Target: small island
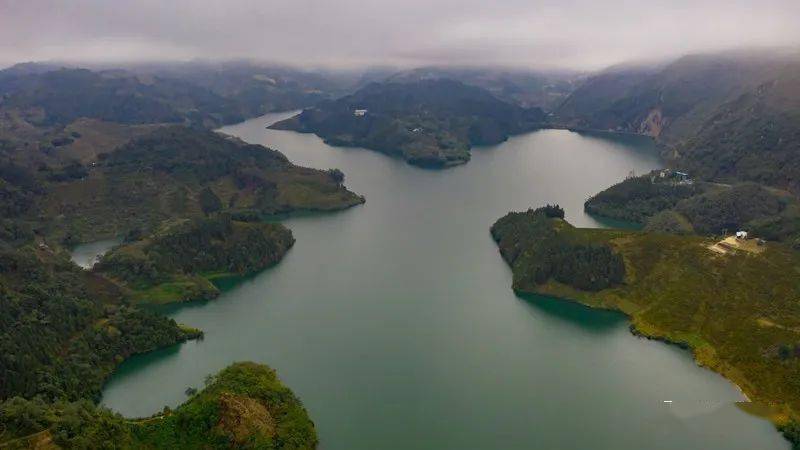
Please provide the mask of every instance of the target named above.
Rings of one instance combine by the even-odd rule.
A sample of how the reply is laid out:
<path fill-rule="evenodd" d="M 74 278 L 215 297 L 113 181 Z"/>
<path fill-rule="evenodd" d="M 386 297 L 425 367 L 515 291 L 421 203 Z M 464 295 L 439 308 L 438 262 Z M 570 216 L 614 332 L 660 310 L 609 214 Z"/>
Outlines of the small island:
<path fill-rule="evenodd" d="M 798 441 L 800 427 L 794 424 L 800 417 L 800 385 L 792 381 L 800 378 L 800 349 L 796 333 L 800 326 L 800 284 L 797 279 L 800 255 L 787 244 L 778 242 L 753 243 L 746 234 L 738 237 L 740 245 L 728 245 L 723 252 L 717 251 L 718 238 L 705 236 L 608 229 L 579 229 L 564 221 L 562 209 L 550 206 L 520 213 L 510 213 L 496 222 L 491 231 L 503 257 L 513 270 L 513 289 L 521 294 L 531 293 L 571 299 L 592 307 L 618 310 L 631 317 L 633 332 L 651 338 L 662 339 L 691 349 L 698 363 L 722 374 L 739 386 L 761 413 L 778 425 L 791 440 Z"/>
<path fill-rule="evenodd" d="M 448 79 L 426 79 L 404 82 L 372 83 L 352 94 L 336 100 L 322 102 L 292 118 L 274 124 L 269 128 L 315 133 L 331 145 L 362 147 L 401 157 L 411 164 L 431 168 L 444 168 L 466 163 L 470 158 L 470 146 L 500 143 L 512 135 L 544 127 L 546 119 L 544 112 L 538 108 L 528 109 L 500 100 L 484 89 Z"/>

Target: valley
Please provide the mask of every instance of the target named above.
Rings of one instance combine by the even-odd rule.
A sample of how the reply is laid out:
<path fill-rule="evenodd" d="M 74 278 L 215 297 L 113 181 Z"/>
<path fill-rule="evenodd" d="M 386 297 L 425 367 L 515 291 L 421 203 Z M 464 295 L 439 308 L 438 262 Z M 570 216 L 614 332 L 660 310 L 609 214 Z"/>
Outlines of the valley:
<path fill-rule="evenodd" d="M 796 54 L 785 52 L 694 54 L 656 65 L 617 66 L 592 74 L 432 68 L 363 72 L 306 71 L 250 62 L 143 64 L 121 68 L 22 64 L 0 71 L 0 282 L 3 355 L 0 359 L 0 446 L 94 447 L 108 436 L 124 448 L 221 446 L 273 448 L 409 448 L 424 440 L 428 448 L 530 448 L 786 448 L 773 423 L 796 445 L 800 440 L 796 376 L 797 282 L 800 223 L 796 167 L 799 100 Z M 634 333 L 692 349 L 696 361 L 735 382 L 749 401 L 714 373 L 697 367 L 685 352 L 629 335 L 625 317 L 564 302 L 556 297 L 627 314 Z M 507 270 L 486 230 L 496 220 L 491 233 L 512 273 Z M 740 242 L 730 234 L 747 231 L 751 239 Z M 275 367 L 296 395 L 263 362 Z"/>

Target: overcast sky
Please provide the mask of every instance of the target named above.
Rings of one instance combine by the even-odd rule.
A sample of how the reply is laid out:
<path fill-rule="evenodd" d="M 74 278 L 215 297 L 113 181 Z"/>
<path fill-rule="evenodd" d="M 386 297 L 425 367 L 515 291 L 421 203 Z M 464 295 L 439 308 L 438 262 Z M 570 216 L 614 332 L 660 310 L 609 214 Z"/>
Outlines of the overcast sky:
<path fill-rule="evenodd" d="M 440 64 L 519 66 L 523 67 L 595 69 L 629 60 L 661 58 L 699 51 L 756 46 L 797 46 L 800 42 L 800 0 L 609 0 L 258 0 L 61 0 L 0 0 L 0 66 L 35 60 L 102 61 L 185 60 L 195 58 L 249 58 L 308 66 L 352 67 L 387 64 L 405 66 Z"/>

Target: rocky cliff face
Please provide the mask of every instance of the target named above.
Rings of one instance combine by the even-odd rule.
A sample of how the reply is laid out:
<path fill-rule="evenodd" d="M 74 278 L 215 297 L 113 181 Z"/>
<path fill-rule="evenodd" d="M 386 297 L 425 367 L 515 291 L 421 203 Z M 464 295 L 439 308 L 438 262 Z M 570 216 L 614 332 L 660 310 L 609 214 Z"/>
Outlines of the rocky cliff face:
<path fill-rule="evenodd" d="M 637 133 L 657 138 L 659 137 L 666 124 L 660 108 L 655 108 L 649 112 L 647 116 L 639 125 Z"/>

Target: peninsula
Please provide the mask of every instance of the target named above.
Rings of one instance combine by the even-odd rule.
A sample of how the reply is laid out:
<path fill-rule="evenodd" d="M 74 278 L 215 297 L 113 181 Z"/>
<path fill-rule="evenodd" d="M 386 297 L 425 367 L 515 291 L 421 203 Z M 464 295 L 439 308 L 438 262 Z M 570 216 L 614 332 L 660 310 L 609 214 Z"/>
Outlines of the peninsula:
<path fill-rule="evenodd" d="M 698 363 L 722 374 L 738 385 L 751 400 L 766 407 L 766 413 L 793 441 L 798 438 L 796 422 L 800 417 L 800 388 L 790 380 L 800 379 L 800 363 L 796 338 L 800 323 L 800 286 L 797 282 L 800 255 L 784 243 L 768 242 L 761 246 L 729 245 L 722 253 L 715 247 L 717 239 L 703 236 L 607 229 L 581 229 L 570 226 L 552 206 L 519 213 L 510 213 L 496 222 L 491 230 L 503 258 L 512 268 L 514 290 L 521 294 L 532 293 L 571 299 L 592 307 L 614 309 L 630 316 L 634 333 L 671 342 L 691 349 Z"/>

